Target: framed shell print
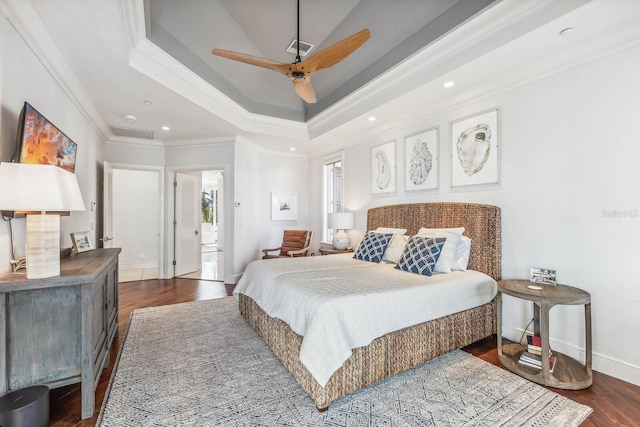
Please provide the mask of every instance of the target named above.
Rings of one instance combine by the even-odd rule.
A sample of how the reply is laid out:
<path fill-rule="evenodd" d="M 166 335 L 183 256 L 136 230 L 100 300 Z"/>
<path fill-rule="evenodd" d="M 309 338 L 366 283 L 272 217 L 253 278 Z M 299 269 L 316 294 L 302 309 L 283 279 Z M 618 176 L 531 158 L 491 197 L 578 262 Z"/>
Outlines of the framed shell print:
<path fill-rule="evenodd" d="M 371 153 L 371 191 L 373 195 L 377 194 L 390 193 L 396 191 L 395 162 L 395 140 L 372 148 Z"/>
<path fill-rule="evenodd" d="M 405 191 L 411 191 L 438 189 L 439 163 L 439 131 L 437 127 L 405 137 Z"/>
<path fill-rule="evenodd" d="M 499 109 L 495 108 L 451 123 L 451 159 L 452 187 L 485 184 L 499 184 L 500 148 Z"/>

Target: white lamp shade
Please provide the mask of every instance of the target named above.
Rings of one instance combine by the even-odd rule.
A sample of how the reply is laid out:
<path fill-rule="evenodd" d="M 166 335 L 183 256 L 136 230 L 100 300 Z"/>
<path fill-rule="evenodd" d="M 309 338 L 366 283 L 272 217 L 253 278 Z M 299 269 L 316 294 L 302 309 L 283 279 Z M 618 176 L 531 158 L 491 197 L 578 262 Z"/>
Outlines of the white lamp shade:
<path fill-rule="evenodd" d="M 61 211 L 84 210 L 85 207 L 75 174 L 54 165 L 49 165 L 14 163 L 8 163 L 2 162 L 0 166 L 0 210 L 15 211 L 35 211 L 39 214 L 28 214 L 26 224 L 26 262 L 28 279 L 35 279 L 52 277 L 60 275 L 60 215 L 40 215 L 45 211 Z"/>
<path fill-rule="evenodd" d="M 1 162 L 0 167 L 0 210 L 27 211 L 69 211 L 86 210 L 75 174 L 54 165 L 49 165 L 14 163 Z"/>
<path fill-rule="evenodd" d="M 349 229 L 353 229 L 354 225 L 354 214 L 351 212 L 344 212 L 340 213 L 328 213 L 328 228 L 333 229 L 344 230 Z"/>

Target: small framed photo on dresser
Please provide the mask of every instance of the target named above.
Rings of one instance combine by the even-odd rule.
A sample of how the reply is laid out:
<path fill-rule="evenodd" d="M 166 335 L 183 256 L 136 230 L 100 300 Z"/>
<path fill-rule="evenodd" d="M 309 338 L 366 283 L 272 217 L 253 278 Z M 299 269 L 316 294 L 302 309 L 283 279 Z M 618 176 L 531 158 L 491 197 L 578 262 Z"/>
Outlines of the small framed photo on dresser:
<path fill-rule="evenodd" d="M 93 240 L 89 231 L 85 231 L 81 232 L 76 232 L 70 233 L 73 247 L 73 253 L 79 253 L 94 250 L 95 246 Z"/>

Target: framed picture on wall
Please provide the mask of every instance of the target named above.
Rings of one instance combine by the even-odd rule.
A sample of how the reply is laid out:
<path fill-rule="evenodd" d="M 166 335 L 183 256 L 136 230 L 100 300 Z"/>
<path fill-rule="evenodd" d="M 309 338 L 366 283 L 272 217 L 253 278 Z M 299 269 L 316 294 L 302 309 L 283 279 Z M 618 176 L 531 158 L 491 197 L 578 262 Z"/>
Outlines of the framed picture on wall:
<path fill-rule="evenodd" d="M 451 123 L 451 159 L 452 187 L 486 184 L 498 184 L 500 171 L 500 131 L 499 127 L 500 111 L 497 107 L 490 110 L 478 113 Z"/>
<path fill-rule="evenodd" d="M 436 127 L 418 133 L 405 138 L 405 191 L 411 191 L 437 189 L 439 180 L 439 129 Z"/>
<path fill-rule="evenodd" d="M 297 220 L 297 192 L 271 192 L 271 220 Z"/>
<path fill-rule="evenodd" d="M 395 164 L 395 141 L 391 141 L 372 148 L 371 151 L 371 190 L 372 194 L 381 194 L 394 192 L 396 189 Z"/>

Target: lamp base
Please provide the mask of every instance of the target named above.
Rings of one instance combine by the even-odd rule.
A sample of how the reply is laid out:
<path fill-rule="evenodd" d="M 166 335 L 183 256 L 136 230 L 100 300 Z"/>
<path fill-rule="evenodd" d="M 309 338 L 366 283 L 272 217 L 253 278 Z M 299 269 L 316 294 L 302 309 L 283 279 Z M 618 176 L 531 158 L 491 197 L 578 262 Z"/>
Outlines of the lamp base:
<path fill-rule="evenodd" d="M 348 247 L 350 243 L 350 239 L 348 235 L 344 230 L 340 229 L 335 234 L 333 238 L 332 243 L 335 249 L 343 250 L 348 248 L 346 247 Z"/>
<path fill-rule="evenodd" d="M 26 263 L 27 271 L 26 275 L 28 279 L 48 278 L 60 275 L 60 215 L 50 215 L 28 214 L 26 222 Z"/>

